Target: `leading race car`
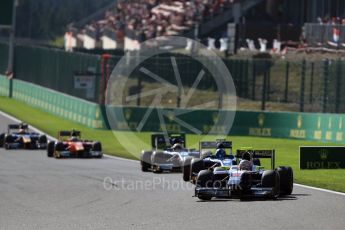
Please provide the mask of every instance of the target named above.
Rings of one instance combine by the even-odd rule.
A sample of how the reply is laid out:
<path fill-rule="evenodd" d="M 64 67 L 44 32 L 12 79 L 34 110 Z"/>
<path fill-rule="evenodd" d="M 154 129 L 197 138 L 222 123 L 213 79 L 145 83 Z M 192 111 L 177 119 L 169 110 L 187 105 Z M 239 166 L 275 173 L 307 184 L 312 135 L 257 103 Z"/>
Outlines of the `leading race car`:
<path fill-rule="evenodd" d="M 103 155 L 102 150 L 102 146 L 100 142 L 93 141 L 89 140 L 82 140 L 80 131 L 73 130 L 71 131 L 60 131 L 58 134 L 58 142 L 53 141 L 49 142 L 47 148 L 47 156 L 50 157 L 60 158 L 65 157 L 82 157 L 87 158 L 91 157 L 98 158 L 102 158 Z"/>
<path fill-rule="evenodd" d="M 188 181 L 195 183 L 197 175 L 201 170 L 214 168 L 215 167 L 226 167 L 231 166 L 237 164 L 236 159 L 232 152 L 232 141 L 227 141 L 223 139 L 219 139 L 215 141 L 205 141 L 199 142 L 199 147 L 200 157 L 193 158 L 188 158 L 184 161 L 183 168 L 183 180 L 187 182 Z M 211 150 L 215 150 L 214 154 Z"/>
<path fill-rule="evenodd" d="M 238 150 L 236 156 L 238 158 L 244 158 L 244 154 L 249 155 L 251 159 L 256 158 L 271 158 L 271 170 L 264 170 L 264 167 L 250 163 L 250 168 L 244 169 L 241 168 L 241 163 L 243 159 L 239 162 L 239 166 L 213 167 L 215 168 L 200 171 L 196 179 L 195 196 L 202 200 L 209 200 L 213 197 L 224 198 L 230 198 L 237 197 L 241 199 L 245 199 L 249 197 L 261 197 L 274 199 L 283 195 L 290 195 L 293 190 L 293 172 L 291 167 L 282 166 L 275 168 L 275 150 Z"/>
<path fill-rule="evenodd" d="M 141 156 L 140 154 L 141 170 L 144 172 L 151 171 L 155 173 L 160 173 L 164 171 L 175 172 L 180 172 L 183 164 L 186 158 L 190 158 L 199 157 L 199 152 L 193 149 L 189 149 L 185 148 L 186 144 L 185 134 L 169 134 L 166 136 L 160 133 L 158 134 L 151 134 L 151 142 L 152 150 L 146 151 L 142 151 Z"/>
<path fill-rule="evenodd" d="M 21 124 L 12 124 L 8 125 L 8 128 L 7 133 L 4 133 L 0 134 L 0 147 L 5 147 L 5 149 L 46 149 L 47 145 L 47 139 L 46 135 L 42 135 L 38 133 L 29 131 L 29 127 L 28 125 L 24 123 L 19 123 Z"/>

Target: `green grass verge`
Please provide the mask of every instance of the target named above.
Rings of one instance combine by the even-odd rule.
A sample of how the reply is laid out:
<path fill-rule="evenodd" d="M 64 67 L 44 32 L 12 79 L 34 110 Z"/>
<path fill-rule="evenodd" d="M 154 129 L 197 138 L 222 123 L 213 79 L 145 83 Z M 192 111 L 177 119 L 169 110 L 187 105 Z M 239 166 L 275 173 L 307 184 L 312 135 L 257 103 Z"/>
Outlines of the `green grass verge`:
<path fill-rule="evenodd" d="M 57 117 L 38 109 L 33 108 L 21 102 L 3 97 L 0 97 L 0 110 L 5 112 L 36 127 L 49 134 L 55 137 L 59 130 L 69 130 L 73 128 L 81 130 L 84 138 L 102 141 L 104 152 L 111 155 L 133 159 L 137 159 L 141 149 L 147 148 L 147 145 L 137 142 L 133 143 L 133 140 L 129 139 L 120 140 L 122 144 L 116 139 L 111 131 L 90 129 L 76 123 Z M 345 170 L 341 169 L 337 170 L 299 170 L 299 146 L 304 145 L 335 145 L 331 143 L 323 143 L 311 141 L 294 140 L 271 138 L 247 137 L 231 136 L 227 138 L 233 141 L 235 150 L 243 146 L 249 146 L 260 149 L 275 149 L 277 154 L 276 159 L 276 165 L 287 165 L 292 167 L 294 171 L 295 182 L 307 185 L 334 190 L 336 191 L 345 192 Z M 195 135 L 187 135 L 187 144 L 192 144 L 194 148 L 200 139 L 208 138 L 211 140 L 215 138 L 213 135 L 208 137 Z M 139 139 L 148 143 L 150 139 L 150 133 L 137 133 Z M 131 154 L 121 145 L 131 146 L 136 150 L 135 154 Z M 128 136 L 128 132 L 115 132 L 120 136 Z"/>

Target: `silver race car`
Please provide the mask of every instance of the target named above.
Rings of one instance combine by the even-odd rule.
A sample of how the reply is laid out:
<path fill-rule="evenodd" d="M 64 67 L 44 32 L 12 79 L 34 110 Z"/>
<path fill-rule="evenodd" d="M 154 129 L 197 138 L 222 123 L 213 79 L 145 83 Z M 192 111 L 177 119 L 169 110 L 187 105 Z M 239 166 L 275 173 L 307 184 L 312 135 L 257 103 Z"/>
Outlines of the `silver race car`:
<path fill-rule="evenodd" d="M 189 149 L 185 148 L 186 142 L 185 134 L 171 134 L 165 135 L 160 133 L 158 134 L 151 134 L 151 142 L 152 150 L 142 151 L 140 156 L 141 170 L 144 172 L 151 171 L 155 173 L 160 173 L 164 171 L 175 172 L 180 172 L 186 158 L 190 158 L 199 157 L 199 152 L 193 149 Z"/>

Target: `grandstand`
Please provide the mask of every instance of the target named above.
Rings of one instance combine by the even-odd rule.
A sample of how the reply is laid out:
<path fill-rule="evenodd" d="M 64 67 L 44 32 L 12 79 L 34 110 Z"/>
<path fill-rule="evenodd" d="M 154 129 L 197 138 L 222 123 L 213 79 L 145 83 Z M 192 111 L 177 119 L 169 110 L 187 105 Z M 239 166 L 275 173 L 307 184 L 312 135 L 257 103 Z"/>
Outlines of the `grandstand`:
<path fill-rule="evenodd" d="M 140 43 L 151 38 L 170 35 L 180 35 L 188 37 L 201 39 L 206 44 L 211 41 L 210 47 L 214 47 L 216 42 L 218 47 L 224 47 L 224 40 L 231 47 L 235 46 L 235 40 L 230 38 L 228 22 L 242 27 L 237 32 L 240 36 L 238 47 L 250 47 L 247 43 L 247 39 L 255 40 L 253 44 L 256 49 L 261 49 L 258 37 L 268 40 L 267 47 L 277 50 L 276 44 L 287 44 L 297 48 L 299 44 L 302 33 L 301 29 L 304 23 L 313 23 L 321 21 L 325 24 L 342 23 L 342 19 L 345 15 L 345 3 L 340 1 L 316 0 L 318 1 L 306 0 L 301 1 L 297 0 L 205 0 L 135 0 L 129 1 L 117 0 L 109 6 L 82 20 L 69 26 L 65 38 L 65 44 L 67 51 L 77 47 L 89 49 L 116 49 L 135 50 L 140 48 Z M 295 9 L 306 9 L 301 11 Z"/>
<path fill-rule="evenodd" d="M 120 0 L 111 8 L 107 9 L 104 13 L 104 17 L 79 26 L 81 28 L 70 27 L 68 32 L 73 34 L 79 42 L 73 42 L 74 46 L 83 45 L 84 48 L 92 49 L 93 48 L 115 48 L 136 49 L 139 43 L 145 40 L 161 36 L 182 35 L 190 37 L 194 37 L 194 30 L 200 26 L 199 34 L 206 34 L 228 22 L 233 21 L 241 15 L 236 14 L 239 7 L 244 11 L 263 1 L 257 0 L 244 1 L 238 0 L 174 0 L 142 0 L 128 1 Z M 90 38 L 94 41 L 90 44 Z M 113 41 L 111 45 L 109 39 Z M 109 38 L 106 41 L 105 37 Z"/>

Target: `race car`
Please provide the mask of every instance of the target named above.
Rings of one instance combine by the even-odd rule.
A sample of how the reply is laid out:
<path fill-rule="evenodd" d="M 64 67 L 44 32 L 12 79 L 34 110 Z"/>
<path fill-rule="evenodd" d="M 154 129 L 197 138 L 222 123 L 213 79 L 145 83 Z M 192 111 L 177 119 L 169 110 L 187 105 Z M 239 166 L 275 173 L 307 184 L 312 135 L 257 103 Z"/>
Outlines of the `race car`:
<path fill-rule="evenodd" d="M 198 174 L 201 170 L 208 169 L 214 167 L 232 166 L 237 164 L 236 159 L 232 152 L 232 141 L 227 141 L 223 139 L 218 139 L 215 141 L 205 141 L 199 142 L 199 147 L 200 157 L 194 158 L 193 159 L 189 158 L 186 159 L 183 166 L 183 180 L 187 182 L 188 181 L 195 183 L 196 178 Z M 214 150 L 214 154 L 212 151 L 209 150 Z"/>
<path fill-rule="evenodd" d="M 185 159 L 190 158 L 199 157 L 199 152 L 193 149 L 189 149 L 185 148 L 186 144 L 185 134 L 169 134 L 166 136 L 160 133 L 158 134 L 151 134 L 151 142 L 152 150 L 146 151 L 142 151 L 140 156 L 141 170 L 144 172 L 151 171 L 155 173 L 160 173 L 164 171 L 175 172 L 180 172 L 182 166 Z"/>
<path fill-rule="evenodd" d="M 217 167 L 200 171 L 196 179 L 195 196 L 202 200 L 209 200 L 214 197 L 221 198 L 240 198 L 241 200 L 255 197 L 275 199 L 280 196 L 287 195 L 291 195 L 293 190 L 293 171 L 291 167 L 281 166 L 275 169 L 275 150 L 238 150 L 236 155 L 237 159 L 242 158 L 244 153 L 251 155 L 251 159 L 270 158 L 271 160 L 271 170 L 265 170 L 263 166 L 252 164 L 250 170 L 244 170 L 237 165 Z M 238 159 L 236 163 L 240 163 Z"/>
<path fill-rule="evenodd" d="M 4 147 L 6 149 L 46 149 L 47 145 L 47 139 L 46 135 L 42 135 L 38 133 L 29 131 L 29 127 L 28 125 L 24 123 L 19 123 L 21 124 L 12 124 L 8 125 L 8 128 L 7 133 L 4 133 L 0 134 L 0 147 Z"/>
<path fill-rule="evenodd" d="M 58 132 L 58 142 L 52 141 L 49 142 L 47 148 L 47 156 L 50 157 L 60 158 L 67 157 L 79 157 L 88 158 L 92 157 L 97 158 L 102 158 L 103 155 L 102 150 L 102 146 L 100 142 L 93 141 L 89 140 L 82 140 L 80 131 L 73 130 L 71 131 L 62 131 Z"/>

